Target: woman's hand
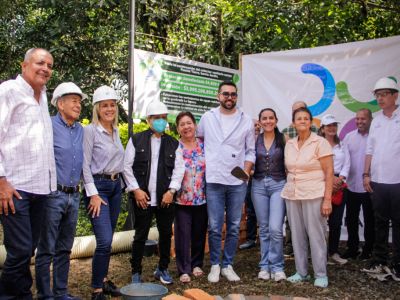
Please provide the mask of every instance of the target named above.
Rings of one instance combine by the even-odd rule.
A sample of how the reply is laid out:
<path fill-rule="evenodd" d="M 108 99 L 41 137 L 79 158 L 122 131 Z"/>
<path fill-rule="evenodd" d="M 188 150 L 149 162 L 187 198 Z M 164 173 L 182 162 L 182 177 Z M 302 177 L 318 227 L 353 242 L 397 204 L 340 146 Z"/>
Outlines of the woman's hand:
<path fill-rule="evenodd" d="M 171 193 L 168 189 L 168 191 L 164 193 L 161 203 L 161 207 L 166 208 L 164 207 L 169 207 L 170 205 L 173 201 L 173 193 Z"/>
<path fill-rule="evenodd" d="M 322 201 L 321 208 L 321 212 L 322 216 L 327 217 L 331 214 L 332 210 L 332 208 L 331 199 L 325 199 Z"/>
<path fill-rule="evenodd" d="M 148 202 L 150 199 L 150 198 L 146 192 L 139 188 L 133 191 L 134 195 L 134 198 L 138 207 L 145 209 L 148 207 Z"/>
<path fill-rule="evenodd" d="M 97 217 L 100 215 L 101 207 L 102 203 L 103 205 L 107 205 L 107 204 L 99 195 L 94 195 L 90 197 L 90 202 L 88 206 L 88 214 L 92 214 L 92 218 Z"/>

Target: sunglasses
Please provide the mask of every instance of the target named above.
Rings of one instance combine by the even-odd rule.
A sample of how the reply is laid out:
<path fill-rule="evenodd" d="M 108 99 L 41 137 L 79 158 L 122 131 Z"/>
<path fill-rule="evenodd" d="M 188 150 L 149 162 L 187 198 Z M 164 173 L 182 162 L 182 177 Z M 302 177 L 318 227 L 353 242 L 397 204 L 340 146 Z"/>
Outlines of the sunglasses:
<path fill-rule="evenodd" d="M 223 92 L 218 94 L 222 95 L 224 98 L 228 99 L 227 98 L 231 97 L 233 99 L 237 98 L 238 94 L 235 92 L 230 93 L 228 92 Z"/>

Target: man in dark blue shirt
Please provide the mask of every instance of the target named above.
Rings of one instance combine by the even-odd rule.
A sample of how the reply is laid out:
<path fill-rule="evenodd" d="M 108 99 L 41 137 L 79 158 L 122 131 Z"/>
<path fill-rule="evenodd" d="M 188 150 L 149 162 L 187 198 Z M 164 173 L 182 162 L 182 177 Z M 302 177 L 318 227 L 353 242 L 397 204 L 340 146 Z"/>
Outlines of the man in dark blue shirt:
<path fill-rule="evenodd" d="M 83 157 L 83 129 L 78 120 L 81 110 L 81 101 L 87 98 L 86 94 L 82 93 L 81 89 L 72 82 L 66 82 L 59 85 L 54 91 L 51 103 L 57 107 L 58 113 L 52 117 L 52 121 L 54 140 L 54 152 L 56 164 L 57 180 L 57 191 L 51 193 L 46 201 L 43 224 L 35 264 L 38 299 L 76 300 L 80 298 L 69 295 L 67 291 L 69 267 L 69 258 L 73 244 L 78 216 L 79 202 L 80 198 L 79 185 L 82 171 Z M 50 288 L 50 265 L 53 260 L 53 289 Z"/>

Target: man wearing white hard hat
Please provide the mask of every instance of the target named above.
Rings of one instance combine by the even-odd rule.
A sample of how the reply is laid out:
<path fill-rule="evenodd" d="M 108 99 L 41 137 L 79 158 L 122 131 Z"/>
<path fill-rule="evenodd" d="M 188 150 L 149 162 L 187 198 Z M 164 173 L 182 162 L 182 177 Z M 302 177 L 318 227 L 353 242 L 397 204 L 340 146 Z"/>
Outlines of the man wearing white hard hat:
<path fill-rule="evenodd" d="M 371 273 L 386 273 L 392 276 L 395 280 L 400 281 L 400 158 L 400 110 L 396 102 L 398 98 L 399 89 L 397 83 L 394 78 L 389 77 L 385 77 L 378 80 L 375 85 L 373 93 L 382 111 L 378 113 L 372 121 L 368 138 L 363 179 L 363 183 L 366 190 L 372 194 L 372 202 L 375 220 L 375 241 L 371 265 L 365 271 Z M 391 265 L 388 264 L 389 250 L 388 244 L 389 226 L 390 220 L 392 224 L 392 232 L 393 254 Z"/>
<path fill-rule="evenodd" d="M 37 293 L 38 299 L 76 300 L 81 299 L 68 294 L 68 280 L 70 255 L 73 244 L 78 215 L 80 197 L 79 184 L 82 172 L 83 156 L 83 128 L 78 121 L 81 110 L 81 102 L 87 97 L 76 84 L 69 82 L 59 84 L 54 91 L 51 103 L 58 111 L 57 115 L 52 117 L 54 144 L 54 152 L 56 164 L 57 182 L 57 191 L 51 193 L 45 202 L 43 222 L 35 263 Z M 52 290 L 50 283 L 50 266 L 53 261 L 53 279 Z"/>
<path fill-rule="evenodd" d="M 30 262 L 38 243 L 44 202 L 49 193 L 56 190 L 56 171 L 54 157 L 52 124 L 48 109 L 46 90 L 46 85 L 52 74 L 53 68 L 53 57 L 47 50 L 40 48 L 31 48 L 26 53 L 22 65 L 22 74 L 15 79 L 6 81 L 0 85 L 0 217 L 4 232 L 4 244 L 7 254 L 0 278 L 0 299 L 32 299 L 32 278 L 30 270 Z"/>
<path fill-rule="evenodd" d="M 84 199 L 92 225 L 96 240 L 96 247 L 92 262 L 92 300 L 105 300 L 107 294 L 115 297 L 121 295 L 119 290 L 108 277 L 108 273 L 113 235 L 117 222 L 120 209 L 122 193 L 122 179 L 124 151 L 120 138 L 118 128 L 118 107 L 117 103 L 118 97 L 116 91 L 108 86 L 101 86 L 94 91 L 93 98 L 93 108 L 92 123 L 84 128 L 84 138 L 83 147 L 84 151 L 83 176 L 86 197 Z"/>
<path fill-rule="evenodd" d="M 150 228 L 153 216 L 155 216 L 159 233 L 159 252 L 160 257 L 158 266 L 154 273 L 155 278 L 165 284 L 171 284 L 173 280 L 168 271 L 168 267 L 170 260 L 170 251 L 172 232 L 172 225 L 174 218 L 174 204 L 175 194 L 180 188 L 185 169 L 182 152 L 176 139 L 165 133 L 168 111 L 166 105 L 159 101 L 149 103 L 146 112 L 147 119 L 150 129 L 134 135 L 127 144 L 124 162 L 124 174 L 130 199 L 132 200 L 135 219 L 135 234 L 132 249 L 131 265 L 132 269 L 132 283 L 138 283 L 142 282 L 142 260 L 145 244 Z"/>

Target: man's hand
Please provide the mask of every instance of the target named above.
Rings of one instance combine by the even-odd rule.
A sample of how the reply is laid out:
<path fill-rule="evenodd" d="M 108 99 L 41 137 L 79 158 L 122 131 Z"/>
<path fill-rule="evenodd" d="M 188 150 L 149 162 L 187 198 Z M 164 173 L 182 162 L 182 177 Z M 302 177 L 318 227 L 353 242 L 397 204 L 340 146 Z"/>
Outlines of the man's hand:
<path fill-rule="evenodd" d="M 94 195 L 90 197 L 90 202 L 88 206 L 88 213 L 92 215 L 92 218 L 97 217 L 100 215 L 101 207 L 102 203 L 103 205 L 107 205 L 107 204 L 99 195 Z"/>
<path fill-rule="evenodd" d="M 341 189 L 343 182 L 342 178 L 335 176 L 333 178 L 333 193 L 335 193 Z"/>
<path fill-rule="evenodd" d="M 363 179 L 363 184 L 364 188 L 367 192 L 372 193 L 373 191 L 373 190 L 370 183 L 371 183 L 371 179 L 370 176 L 364 176 Z"/>
<path fill-rule="evenodd" d="M 163 194 L 163 197 L 161 203 L 161 207 L 166 208 L 164 207 L 169 207 L 170 205 L 173 201 L 173 193 L 168 190 L 168 191 Z"/>
<path fill-rule="evenodd" d="M 10 209 L 12 214 L 15 214 L 15 209 L 13 200 L 13 196 L 14 196 L 18 199 L 23 199 L 20 195 L 12 185 L 7 181 L 5 177 L 4 177 L 0 179 L 0 214 L 4 214 L 3 213 L 7 216 L 9 212 L 9 208 Z"/>
<path fill-rule="evenodd" d="M 141 209 L 146 209 L 148 206 L 148 202 L 150 199 L 150 198 L 146 192 L 145 192 L 139 188 L 133 191 L 135 200 L 138 207 L 143 208 Z"/>

